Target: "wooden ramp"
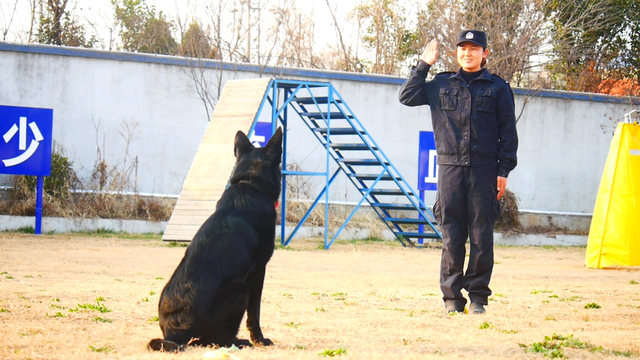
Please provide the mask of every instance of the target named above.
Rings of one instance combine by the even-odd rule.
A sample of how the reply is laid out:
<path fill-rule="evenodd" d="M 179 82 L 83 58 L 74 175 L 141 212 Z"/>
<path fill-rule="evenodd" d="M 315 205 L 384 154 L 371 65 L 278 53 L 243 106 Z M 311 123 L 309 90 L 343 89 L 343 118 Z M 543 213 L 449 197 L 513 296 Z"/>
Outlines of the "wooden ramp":
<path fill-rule="evenodd" d="M 191 241 L 198 229 L 214 211 L 218 200 L 226 187 L 235 162 L 234 151 L 234 139 L 238 130 L 246 132 L 250 129 L 259 109 L 271 79 L 267 78 L 246 80 L 233 80 L 227 81 L 183 185 L 182 190 L 163 236 L 163 241 Z"/>

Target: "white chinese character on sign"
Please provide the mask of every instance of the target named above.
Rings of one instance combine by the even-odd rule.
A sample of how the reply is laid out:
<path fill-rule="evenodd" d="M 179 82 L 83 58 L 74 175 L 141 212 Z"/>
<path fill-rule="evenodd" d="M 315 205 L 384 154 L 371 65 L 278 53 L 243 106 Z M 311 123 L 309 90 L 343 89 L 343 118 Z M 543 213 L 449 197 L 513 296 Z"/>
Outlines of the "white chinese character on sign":
<path fill-rule="evenodd" d="M 430 149 L 428 154 L 429 158 L 428 163 L 428 173 L 426 177 L 424 179 L 424 183 L 435 184 L 437 184 L 438 172 L 437 158 L 437 154 L 436 150 L 432 149 Z"/>
<path fill-rule="evenodd" d="M 261 147 L 260 142 L 264 143 L 266 140 L 265 141 L 265 136 L 257 135 L 256 136 L 255 132 L 254 130 L 254 134 L 250 136 L 250 141 L 256 148 L 260 148 Z"/>
<path fill-rule="evenodd" d="M 29 159 L 36 151 L 39 145 L 39 142 L 44 139 L 36 123 L 34 122 L 29 123 L 28 126 L 31 130 L 33 132 L 34 138 L 27 149 L 27 117 L 20 117 L 19 123 L 19 127 L 15 124 L 2 136 L 6 144 L 18 133 L 18 144 L 19 150 L 24 152 L 18 156 L 10 159 L 2 160 L 5 166 L 8 167 L 17 165 Z"/>

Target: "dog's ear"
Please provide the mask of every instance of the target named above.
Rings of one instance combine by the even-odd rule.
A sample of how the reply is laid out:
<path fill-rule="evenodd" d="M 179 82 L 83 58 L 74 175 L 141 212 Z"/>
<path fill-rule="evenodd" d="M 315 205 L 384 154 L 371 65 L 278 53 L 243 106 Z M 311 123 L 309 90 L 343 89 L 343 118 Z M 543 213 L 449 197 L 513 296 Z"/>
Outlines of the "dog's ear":
<path fill-rule="evenodd" d="M 282 127 L 278 127 L 278 128 L 268 142 L 266 146 L 268 156 L 273 159 L 280 159 L 282 155 L 282 146 L 283 134 Z"/>
<path fill-rule="evenodd" d="M 241 156 L 247 153 L 255 148 L 246 135 L 242 131 L 238 131 L 235 137 L 234 148 L 234 154 L 236 158 Z"/>

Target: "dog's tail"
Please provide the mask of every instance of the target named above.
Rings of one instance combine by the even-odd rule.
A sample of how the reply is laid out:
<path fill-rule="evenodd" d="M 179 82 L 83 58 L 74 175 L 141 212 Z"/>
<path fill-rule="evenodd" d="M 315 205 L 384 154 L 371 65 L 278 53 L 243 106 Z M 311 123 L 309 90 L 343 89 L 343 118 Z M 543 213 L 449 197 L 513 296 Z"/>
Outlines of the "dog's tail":
<path fill-rule="evenodd" d="M 184 351 L 186 345 L 180 345 L 172 341 L 167 340 L 163 339 L 152 339 L 146 347 L 150 350 L 165 352 L 175 352 Z"/>

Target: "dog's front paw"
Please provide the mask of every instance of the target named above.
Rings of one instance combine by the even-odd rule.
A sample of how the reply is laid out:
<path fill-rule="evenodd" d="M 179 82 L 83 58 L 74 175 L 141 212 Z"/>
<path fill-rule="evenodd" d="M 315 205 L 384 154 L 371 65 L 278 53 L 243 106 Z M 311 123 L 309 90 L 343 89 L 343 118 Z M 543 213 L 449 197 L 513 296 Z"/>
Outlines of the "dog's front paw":
<path fill-rule="evenodd" d="M 266 338 L 263 338 L 259 340 L 254 340 L 254 346 L 269 346 L 273 345 L 273 343 L 270 339 Z"/>

